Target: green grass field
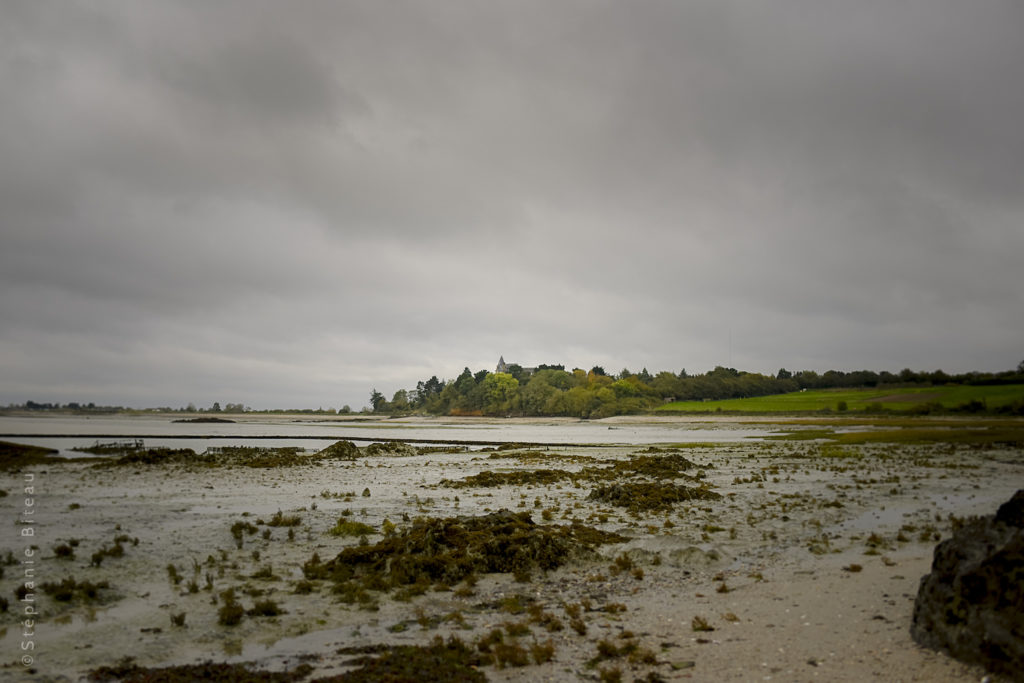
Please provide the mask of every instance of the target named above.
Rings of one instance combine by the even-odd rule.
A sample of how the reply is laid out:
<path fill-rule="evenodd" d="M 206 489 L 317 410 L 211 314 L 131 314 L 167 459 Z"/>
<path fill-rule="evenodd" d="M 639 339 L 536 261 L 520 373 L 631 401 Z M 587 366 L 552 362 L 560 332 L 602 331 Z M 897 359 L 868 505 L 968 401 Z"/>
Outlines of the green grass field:
<path fill-rule="evenodd" d="M 840 412 L 840 402 L 845 402 L 848 412 L 882 409 L 894 411 L 910 411 L 929 403 L 940 404 L 945 408 L 954 408 L 972 401 L 982 401 L 990 410 L 1024 399 L 1024 384 L 984 386 L 950 385 L 945 386 L 873 389 L 842 389 L 812 390 L 751 398 L 714 401 L 679 401 L 659 406 L 658 412 L 706 413 L 711 412 L 764 413 Z"/>

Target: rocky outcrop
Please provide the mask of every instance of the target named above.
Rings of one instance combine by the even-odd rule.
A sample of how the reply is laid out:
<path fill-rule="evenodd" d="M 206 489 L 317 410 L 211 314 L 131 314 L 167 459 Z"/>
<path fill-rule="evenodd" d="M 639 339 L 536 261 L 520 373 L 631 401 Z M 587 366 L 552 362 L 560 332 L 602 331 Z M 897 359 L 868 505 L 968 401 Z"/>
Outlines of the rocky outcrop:
<path fill-rule="evenodd" d="M 924 646 L 945 652 L 962 661 L 979 664 L 991 671 L 1003 674 L 1014 680 L 1024 681 L 1024 490 L 1020 490 L 993 515 L 968 520 L 951 538 L 936 545 L 931 573 L 922 578 L 915 604 L 911 633 L 915 641 Z"/>

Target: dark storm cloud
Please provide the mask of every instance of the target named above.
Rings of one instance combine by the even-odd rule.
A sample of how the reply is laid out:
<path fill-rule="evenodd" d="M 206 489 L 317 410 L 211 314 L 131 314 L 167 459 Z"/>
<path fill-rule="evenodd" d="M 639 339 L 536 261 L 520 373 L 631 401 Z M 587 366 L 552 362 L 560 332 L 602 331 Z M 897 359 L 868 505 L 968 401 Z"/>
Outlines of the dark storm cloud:
<path fill-rule="evenodd" d="M 362 405 L 372 385 L 389 393 L 424 378 L 492 366 L 498 354 L 520 362 L 702 371 L 723 363 L 746 369 L 1006 369 L 1024 357 L 1018 264 L 1024 245 L 1024 91 L 1018 87 L 1024 10 L 1017 2 L 716 2 L 335 3 L 7 3 L 0 11 L 0 287 L 0 400 L 98 400 L 145 405 L 241 401 L 258 406 Z"/>

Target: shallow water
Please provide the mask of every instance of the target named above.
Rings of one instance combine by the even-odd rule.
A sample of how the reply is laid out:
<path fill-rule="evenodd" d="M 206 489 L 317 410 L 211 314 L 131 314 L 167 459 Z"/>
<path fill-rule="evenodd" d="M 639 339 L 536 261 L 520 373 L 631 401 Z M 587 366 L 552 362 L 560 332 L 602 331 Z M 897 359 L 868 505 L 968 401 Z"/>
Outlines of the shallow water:
<path fill-rule="evenodd" d="M 358 420 L 353 421 L 305 419 L 269 416 L 264 419 L 245 418 L 237 423 L 177 423 L 168 417 L 84 416 L 42 416 L 38 417 L 0 417 L 0 439 L 58 449 L 62 455 L 73 457 L 77 454 L 69 449 L 142 436 L 147 447 L 192 448 L 200 453 L 209 446 L 297 447 L 317 451 L 334 440 L 347 439 L 358 443 L 398 439 L 415 443 L 451 442 L 565 444 L 646 444 L 712 442 L 737 442 L 763 438 L 773 431 L 770 425 L 740 425 L 725 423 L 650 423 L 558 422 L 544 423 L 496 420 L 409 422 L 397 420 L 376 421 Z"/>

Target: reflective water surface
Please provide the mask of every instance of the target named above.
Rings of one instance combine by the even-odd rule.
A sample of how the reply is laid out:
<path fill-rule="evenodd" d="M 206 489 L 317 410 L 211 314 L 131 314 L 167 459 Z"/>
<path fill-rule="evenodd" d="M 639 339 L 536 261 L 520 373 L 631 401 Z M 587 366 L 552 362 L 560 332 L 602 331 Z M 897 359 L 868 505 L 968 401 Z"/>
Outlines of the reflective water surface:
<path fill-rule="evenodd" d="M 361 443 L 389 439 L 398 439 L 413 442 L 464 442 L 486 444 L 509 442 L 545 444 L 641 444 L 745 441 L 760 438 L 777 429 L 777 425 L 718 422 L 644 422 L 642 416 L 634 421 L 506 420 L 446 420 L 442 419 L 378 420 L 355 419 L 349 420 L 270 416 L 245 416 L 235 423 L 180 423 L 171 417 L 135 416 L 56 416 L 22 417 L 0 417 L 0 439 L 59 449 L 63 455 L 75 455 L 68 449 L 141 437 L 147 447 L 194 448 L 198 453 L 210 446 L 298 447 L 316 451 L 335 440 L 346 439 Z"/>

